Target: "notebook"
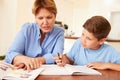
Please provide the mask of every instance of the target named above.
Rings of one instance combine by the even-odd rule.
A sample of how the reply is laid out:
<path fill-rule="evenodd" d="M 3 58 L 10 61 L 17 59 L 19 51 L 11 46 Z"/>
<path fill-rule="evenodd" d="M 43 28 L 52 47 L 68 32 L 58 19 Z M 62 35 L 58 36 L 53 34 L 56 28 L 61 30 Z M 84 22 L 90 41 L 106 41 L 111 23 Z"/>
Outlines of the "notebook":
<path fill-rule="evenodd" d="M 66 65 L 63 67 L 61 67 L 57 65 L 43 65 L 40 67 L 45 69 L 39 74 L 42 75 L 102 75 L 99 71 L 89 68 L 85 66 L 81 66 L 71 65 L 66 64 L 68 65 Z"/>

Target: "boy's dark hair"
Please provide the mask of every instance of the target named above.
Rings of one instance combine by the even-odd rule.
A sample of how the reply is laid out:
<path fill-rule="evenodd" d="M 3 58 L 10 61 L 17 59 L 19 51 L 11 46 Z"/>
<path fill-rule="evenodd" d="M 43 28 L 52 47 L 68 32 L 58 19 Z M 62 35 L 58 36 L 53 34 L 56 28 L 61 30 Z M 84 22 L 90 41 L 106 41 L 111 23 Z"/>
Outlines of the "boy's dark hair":
<path fill-rule="evenodd" d="M 88 32 L 93 33 L 94 36 L 99 40 L 103 38 L 106 38 L 108 35 L 111 29 L 111 26 L 107 19 L 101 16 L 94 16 L 92 17 L 85 22 L 83 26 Z"/>

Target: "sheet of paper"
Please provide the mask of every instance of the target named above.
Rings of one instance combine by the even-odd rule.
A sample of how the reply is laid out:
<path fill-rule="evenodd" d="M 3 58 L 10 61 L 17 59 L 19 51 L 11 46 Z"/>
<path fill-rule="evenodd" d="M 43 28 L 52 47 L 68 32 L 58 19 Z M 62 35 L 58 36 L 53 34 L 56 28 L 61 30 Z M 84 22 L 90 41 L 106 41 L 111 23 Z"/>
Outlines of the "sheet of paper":
<path fill-rule="evenodd" d="M 42 75 L 72 75 L 70 74 L 69 74 L 67 70 L 63 67 L 61 67 L 57 65 L 42 65 L 42 69 L 43 68 L 45 69 L 39 74 Z"/>
<path fill-rule="evenodd" d="M 64 67 L 66 68 L 66 70 L 70 72 L 68 73 L 71 73 L 73 75 L 101 75 L 101 73 L 93 69 L 89 68 L 85 66 L 74 66 L 68 65 Z"/>
<path fill-rule="evenodd" d="M 61 67 L 57 65 L 41 65 L 43 66 L 41 67 L 45 69 L 39 74 L 42 75 L 101 75 L 101 73 L 93 69 L 83 66 L 67 65 L 63 67 Z"/>

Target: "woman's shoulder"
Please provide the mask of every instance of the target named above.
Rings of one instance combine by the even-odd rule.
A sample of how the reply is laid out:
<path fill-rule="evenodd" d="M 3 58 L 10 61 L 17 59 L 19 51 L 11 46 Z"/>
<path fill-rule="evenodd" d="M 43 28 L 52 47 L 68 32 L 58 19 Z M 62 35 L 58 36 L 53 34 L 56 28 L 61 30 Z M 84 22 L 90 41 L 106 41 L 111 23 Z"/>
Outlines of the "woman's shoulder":
<path fill-rule="evenodd" d="M 32 23 L 29 22 L 25 23 L 22 25 L 22 28 L 29 29 L 33 28 L 37 28 L 38 25 L 36 23 Z"/>
<path fill-rule="evenodd" d="M 36 23 L 32 23 L 28 22 L 26 24 L 25 22 L 22 26 L 22 30 L 25 31 L 33 31 L 38 29 L 39 28 L 37 24 Z"/>
<path fill-rule="evenodd" d="M 56 25 L 54 25 L 54 30 L 57 31 L 63 31 L 64 33 L 64 28 L 62 27 L 60 27 Z"/>
<path fill-rule="evenodd" d="M 35 33 L 33 32 L 39 32 L 39 28 L 37 24 L 36 23 L 32 23 L 26 22 L 28 23 L 24 23 L 22 26 L 21 31 L 25 33 L 26 34 L 33 33 L 31 32 Z"/>

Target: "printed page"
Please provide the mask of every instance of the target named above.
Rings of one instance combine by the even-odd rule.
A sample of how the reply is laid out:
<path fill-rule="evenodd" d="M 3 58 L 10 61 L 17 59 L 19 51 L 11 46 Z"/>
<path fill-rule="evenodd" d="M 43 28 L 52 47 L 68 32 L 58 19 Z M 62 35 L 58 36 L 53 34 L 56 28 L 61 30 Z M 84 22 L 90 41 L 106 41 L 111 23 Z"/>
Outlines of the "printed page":
<path fill-rule="evenodd" d="M 81 66 L 71 65 L 66 65 L 65 67 L 67 71 L 69 71 L 70 74 L 75 75 L 103 75 L 101 73 L 96 70 L 89 68 L 85 66 Z"/>
<path fill-rule="evenodd" d="M 11 71 L 13 70 L 6 71 L 10 73 L 3 77 L 3 79 L 19 80 L 34 80 L 40 73 L 41 72 L 45 69 L 41 68 L 38 68 L 38 69 L 33 70 L 29 72 L 26 71 L 22 69 Z"/>
<path fill-rule="evenodd" d="M 42 75 L 72 75 L 64 68 L 66 67 L 61 67 L 57 65 L 42 65 L 42 69 L 43 68 L 45 69 L 39 74 Z"/>
<path fill-rule="evenodd" d="M 2 62 L 0 62 L 0 80 L 4 79 L 7 80 L 34 80 L 40 73 L 40 71 L 41 73 L 44 69 L 40 67 L 40 68 L 33 70 L 32 70 L 29 72 L 25 70 L 21 69 L 13 69 L 14 66 L 10 64 Z"/>

